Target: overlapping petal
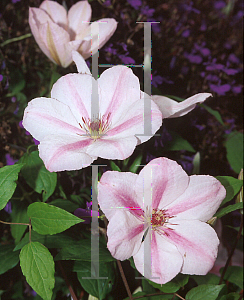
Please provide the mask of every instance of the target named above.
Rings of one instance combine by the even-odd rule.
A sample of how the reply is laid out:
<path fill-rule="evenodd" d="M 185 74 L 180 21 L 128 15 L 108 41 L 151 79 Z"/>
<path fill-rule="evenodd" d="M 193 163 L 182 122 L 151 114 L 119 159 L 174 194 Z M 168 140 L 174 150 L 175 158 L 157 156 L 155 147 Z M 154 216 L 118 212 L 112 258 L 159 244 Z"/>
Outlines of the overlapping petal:
<path fill-rule="evenodd" d="M 84 168 L 90 165 L 97 157 L 93 157 L 86 153 L 87 147 L 93 142 L 89 139 L 76 135 L 49 135 L 42 140 L 38 147 L 39 151 L 40 158 L 43 160 L 46 167 L 50 172 L 56 172 L 66 170 L 72 170 Z"/>
<path fill-rule="evenodd" d="M 176 246 L 178 250 L 181 254 L 184 260 L 181 272 L 185 274 L 189 274 L 204 275 L 213 267 L 217 255 L 219 240 L 216 233 L 213 228 L 209 225 L 205 223 L 198 220 L 182 220 L 177 216 L 176 218 L 172 218 L 170 222 L 176 224 L 168 227 L 174 230 L 166 230 L 168 240 Z"/>
<path fill-rule="evenodd" d="M 182 116 L 194 109 L 197 103 L 201 103 L 205 101 L 208 97 L 213 96 L 209 93 L 199 93 L 179 103 L 169 98 L 164 96 L 154 95 L 152 97 L 153 101 L 157 104 L 161 112 L 162 112 L 163 118 L 173 118 Z"/>
<path fill-rule="evenodd" d="M 62 27 L 66 30 L 68 26 L 68 22 L 66 9 L 61 5 L 54 1 L 50 1 L 46 0 L 44 1 L 43 1 L 39 8 L 45 11 L 49 16 L 52 20 L 53 22 Z"/>
<path fill-rule="evenodd" d="M 168 205 L 176 200 L 179 196 L 183 194 L 187 188 L 189 183 L 189 177 L 179 164 L 178 166 L 176 162 L 166 158 L 157 158 L 148 163 L 142 170 L 139 174 L 136 183 L 136 188 L 142 200 L 145 192 L 141 187 L 145 187 L 145 182 L 149 182 L 148 188 L 152 189 L 151 190 L 151 195 L 150 199 L 144 199 L 149 207 L 150 206 L 154 209 L 164 209 Z"/>
<path fill-rule="evenodd" d="M 167 239 L 152 232 L 152 237 L 149 236 L 149 233 L 146 237 L 139 250 L 133 257 L 137 270 L 146 277 L 152 281 L 161 284 L 163 284 L 169 281 L 177 275 L 181 271 L 183 263 L 183 258 L 176 246 L 168 241 Z M 145 253 L 145 244 L 150 242 L 151 246 L 151 257 Z M 149 273 L 151 269 L 151 274 L 145 274 L 146 272 Z"/>
<path fill-rule="evenodd" d="M 168 213 L 172 215 L 176 215 L 182 219 L 188 219 L 190 218 L 200 220 L 205 222 L 209 220 L 215 213 L 220 205 L 226 194 L 226 190 L 225 189 L 218 180 L 211 176 L 203 175 L 191 175 L 190 178 L 189 184 L 185 192 L 172 203 L 167 206 Z"/>
<path fill-rule="evenodd" d="M 124 260 L 129 258 L 138 252 L 139 248 L 140 248 L 143 235 L 143 230 L 144 228 L 142 223 L 134 216 L 129 212 L 121 209 L 121 211 L 117 209 L 113 212 L 114 216 L 111 220 L 108 226 L 107 230 L 108 242 L 107 246 L 113 257 L 120 260 Z"/>

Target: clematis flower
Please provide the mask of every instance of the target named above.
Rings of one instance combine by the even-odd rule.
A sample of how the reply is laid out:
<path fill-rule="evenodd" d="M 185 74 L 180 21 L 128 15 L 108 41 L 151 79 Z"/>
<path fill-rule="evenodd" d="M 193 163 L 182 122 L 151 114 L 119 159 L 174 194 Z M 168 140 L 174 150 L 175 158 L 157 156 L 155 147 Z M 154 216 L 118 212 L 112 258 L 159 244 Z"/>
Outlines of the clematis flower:
<path fill-rule="evenodd" d="M 69 74 L 62 77 L 53 85 L 51 92 L 51 98 L 40 97 L 36 98 L 29 102 L 24 114 L 23 123 L 24 128 L 31 133 L 34 138 L 40 141 L 39 147 L 39 154 L 47 169 L 52 172 L 53 171 L 74 170 L 83 168 L 89 165 L 98 157 L 109 159 L 118 159 L 123 160 L 131 155 L 137 145 L 148 140 L 152 136 L 144 136 L 144 102 L 141 98 L 140 86 L 138 78 L 134 75 L 131 69 L 125 66 L 114 66 L 103 72 L 97 81 L 89 74 Z M 148 99 L 151 104 L 151 111 L 147 114 L 151 114 L 151 128 L 152 135 L 159 129 L 162 123 L 162 115 L 157 106 L 152 100 Z M 95 85 L 98 92 L 99 112 L 96 114 L 92 113 L 92 90 Z M 87 71 L 79 63 L 80 55 L 75 51 L 74 58 L 78 65 L 78 70 Z"/>
<path fill-rule="evenodd" d="M 151 98 L 158 107 L 162 113 L 162 115 L 163 119 L 168 118 L 173 118 L 182 116 L 188 113 L 193 110 L 196 106 L 197 103 L 202 103 L 208 98 L 213 95 L 210 93 L 199 93 L 184 100 L 185 101 L 179 102 L 175 101 L 167 97 L 158 95 L 154 95 L 150 96 L 145 93 L 141 91 L 141 98 Z M 75 60 L 78 70 L 79 73 L 82 73 L 91 74 L 89 69 L 84 59 L 81 57 L 79 55 L 75 50 L 73 54 L 73 59 Z"/>
<path fill-rule="evenodd" d="M 67 13 L 66 9 L 61 5 L 54 1 L 45 0 L 39 8 L 29 7 L 29 23 L 33 34 L 37 43 L 46 56 L 55 63 L 64 67 L 68 67 L 72 62 L 72 50 L 76 50 L 80 52 L 85 59 L 91 56 L 91 52 L 95 53 L 106 43 L 116 30 L 117 24 L 115 20 L 110 18 L 106 18 L 96 21 L 100 23 L 99 28 L 94 29 L 91 35 L 91 24 L 89 24 L 91 17 L 91 7 L 88 1 L 80 1 L 73 5 Z M 92 47 L 91 44 L 91 37 L 92 35 Z"/>
<path fill-rule="evenodd" d="M 151 267 L 152 278 L 148 278 L 162 285 L 175 277 L 178 273 L 204 275 L 213 267 L 216 258 L 219 241 L 216 233 L 212 227 L 206 223 L 214 214 L 225 197 L 226 191 L 219 181 L 213 177 L 205 175 L 196 175 L 188 176 L 181 166 L 174 161 L 166 158 L 158 158 L 153 160 L 143 168 L 139 175 L 131 173 L 125 173 L 113 171 L 108 171 L 103 174 L 98 185 L 98 200 L 100 207 L 109 221 L 107 229 L 108 241 L 107 246 L 113 257 L 119 260 L 124 260 L 133 256 L 136 268 L 142 275 L 144 271 L 144 259 L 146 263 L 145 267 Z M 148 263 L 144 257 L 144 243 L 151 243 L 151 259 Z M 146 234 L 149 227 L 151 233 Z"/>
<path fill-rule="evenodd" d="M 188 98 L 181 102 L 178 102 L 164 96 L 155 95 L 151 96 L 153 100 L 158 106 L 161 112 L 162 112 L 163 118 L 173 118 L 182 116 L 188 113 L 193 110 L 196 106 L 197 103 L 201 103 L 203 102 L 213 94 L 207 93 L 199 93 L 197 94 L 192 96 Z"/>

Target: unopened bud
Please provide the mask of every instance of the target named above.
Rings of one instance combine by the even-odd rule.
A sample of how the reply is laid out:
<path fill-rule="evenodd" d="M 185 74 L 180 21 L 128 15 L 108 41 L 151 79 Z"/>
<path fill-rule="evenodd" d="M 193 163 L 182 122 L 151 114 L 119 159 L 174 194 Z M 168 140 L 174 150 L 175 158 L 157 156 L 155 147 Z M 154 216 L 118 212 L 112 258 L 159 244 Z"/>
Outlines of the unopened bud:
<path fill-rule="evenodd" d="M 212 226 L 214 225 L 217 219 L 217 217 L 213 217 L 207 221 L 208 224 Z"/>

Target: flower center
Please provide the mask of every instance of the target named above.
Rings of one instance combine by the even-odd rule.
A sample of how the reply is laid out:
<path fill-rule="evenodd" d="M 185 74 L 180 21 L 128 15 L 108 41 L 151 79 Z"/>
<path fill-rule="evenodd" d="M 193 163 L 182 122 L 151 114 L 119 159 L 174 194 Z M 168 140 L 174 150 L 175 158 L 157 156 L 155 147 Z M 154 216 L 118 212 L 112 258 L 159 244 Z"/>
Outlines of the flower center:
<path fill-rule="evenodd" d="M 160 226 L 164 226 L 164 224 L 168 222 L 168 219 L 171 218 L 167 215 L 166 210 L 162 210 L 164 209 L 157 210 L 153 209 L 152 212 L 151 217 L 151 221 L 152 229 L 156 230 L 155 229 Z"/>
<path fill-rule="evenodd" d="M 110 113 L 105 117 L 105 116 L 99 117 L 101 116 L 85 119 L 87 118 L 82 117 L 83 124 L 81 125 L 79 122 L 80 127 L 86 131 L 86 136 L 87 134 L 90 138 L 94 139 L 94 141 L 104 136 L 109 129 L 111 125 L 111 123 L 110 119 L 111 113 Z"/>

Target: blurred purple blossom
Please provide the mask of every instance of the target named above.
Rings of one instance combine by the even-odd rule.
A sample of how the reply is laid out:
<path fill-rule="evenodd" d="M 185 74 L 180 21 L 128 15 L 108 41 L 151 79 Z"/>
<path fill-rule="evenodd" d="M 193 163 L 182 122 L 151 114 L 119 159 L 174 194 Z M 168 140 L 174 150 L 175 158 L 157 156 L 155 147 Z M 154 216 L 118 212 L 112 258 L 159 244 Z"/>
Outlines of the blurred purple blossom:
<path fill-rule="evenodd" d="M 202 63 L 202 59 L 203 60 L 201 56 L 199 55 L 189 54 L 185 52 L 184 55 L 191 63 L 195 63 L 198 64 Z"/>
<path fill-rule="evenodd" d="M 89 224 L 91 223 L 92 211 L 92 202 L 86 202 L 86 209 L 80 208 L 79 208 L 74 211 L 74 215 L 84 220 L 83 224 Z M 98 215 L 99 217 L 99 213 L 98 211 Z"/>
<path fill-rule="evenodd" d="M 228 75 L 234 75 L 240 72 L 239 70 L 233 69 L 223 69 L 224 72 Z"/>
<path fill-rule="evenodd" d="M 0 83 L 3 79 L 3 76 L 4 75 L 0 74 Z"/>
<path fill-rule="evenodd" d="M 185 29 L 182 33 L 182 37 L 186 38 L 190 36 L 190 31 L 188 28 L 186 31 Z"/>
<path fill-rule="evenodd" d="M 230 91 L 231 87 L 230 84 L 226 84 L 220 85 L 210 84 L 209 86 L 211 90 L 215 92 L 219 95 L 225 95 L 226 93 L 226 92 Z"/>
<path fill-rule="evenodd" d="M 177 161 L 181 164 L 183 168 L 189 175 L 192 174 L 193 166 L 193 162 L 194 156 L 181 155 L 181 159 L 180 159 Z"/>
<path fill-rule="evenodd" d="M 4 208 L 5 211 L 10 214 L 12 213 L 12 209 L 11 202 L 9 201 Z"/>
<path fill-rule="evenodd" d="M 233 85 L 232 90 L 234 94 L 240 94 L 242 92 L 242 88 L 239 84 L 239 86 L 234 86 Z"/>
<path fill-rule="evenodd" d="M 12 4 L 13 2 L 14 4 L 22 0 L 12 0 Z"/>
<path fill-rule="evenodd" d="M 199 50 L 201 54 L 205 57 L 205 56 L 209 56 L 211 53 L 209 49 L 207 48 L 202 48 Z"/>
<path fill-rule="evenodd" d="M 200 29 L 202 31 L 206 31 L 207 27 L 206 21 L 204 20 L 203 19 Z"/>
<path fill-rule="evenodd" d="M 189 4 L 185 3 L 180 6 L 186 11 L 190 12 L 194 12 L 198 14 L 201 12 L 199 10 L 192 7 L 193 6 L 193 2 L 192 0 Z"/>
<path fill-rule="evenodd" d="M 151 76 L 152 84 L 154 87 L 158 87 L 157 86 L 162 84 L 163 82 L 163 77 L 159 75 L 158 74 L 157 76 L 155 71 Z"/>
<path fill-rule="evenodd" d="M 231 53 L 228 58 L 229 61 L 235 64 L 239 64 L 240 62 L 240 60 L 235 54 Z"/>
<path fill-rule="evenodd" d="M 226 5 L 225 1 L 219 0 L 221 1 L 215 1 L 214 4 L 214 8 L 218 10 L 220 10 L 226 6 Z"/>
<path fill-rule="evenodd" d="M 206 80 L 214 82 L 218 82 L 219 81 L 219 77 L 216 75 L 209 74 L 206 76 Z"/>
<path fill-rule="evenodd" d="M 141 14 L 142 14 L 148 17 L 152 17 L 155 11 L 155 9 L 152 9 L 148 7 L 150 6 L 145 6 L 141 8 Z"/>
<path fill-rule="evenodd" d="M 235 127 L 235 119 L 227 119 L 226 121 L 225 119 L 225 124 L 226 122 L 229 126 L 229 128 L 225 130 L 226 135 L 227 134 L 230 134 L 233 130 Z"/>
<path fill-rule="evenodd" d="M 14 165 L 16 161 L 17 162 L 19 160 L 14 159 L 8 152 L 5 156 L 6 161 L 6 165 Z"/>
<path fill-rule="evenodd" d="M 135 60 L 132 58 L 128 56 L 125 56 L 130 52 L 128 52 L 125 54 L 118 55 L 118 56 L 125 65 L 135 64 Z"/>
<path fill-rule="evenodd" d="M 138 10 L 141 6 L 142 5 L 142 1 L 140 0 L 127 0 L 127 1 L 134 9 Z"/>
<path fill-rule="evenodd" d="M 103 2 L 103 5 L 107 7 L 111 5 L 111 0 L 105 0 L 107 1 Z"/>
<path fill-rule="evenodd" d="M 208 65 L 207 64 L 206 69 L 207 71 L 222 70 L 224 69 L 224 65 L 222 64 L 218 64 L 212 63 Z"/>

